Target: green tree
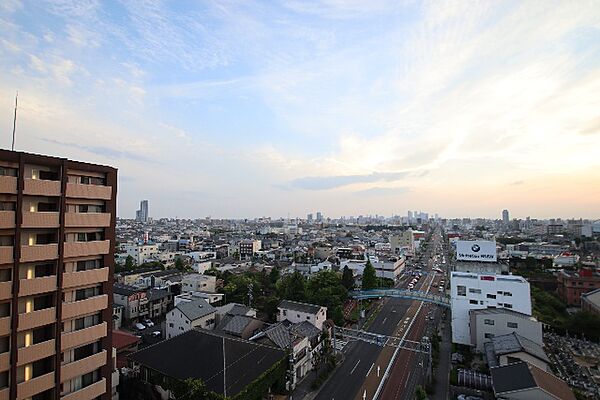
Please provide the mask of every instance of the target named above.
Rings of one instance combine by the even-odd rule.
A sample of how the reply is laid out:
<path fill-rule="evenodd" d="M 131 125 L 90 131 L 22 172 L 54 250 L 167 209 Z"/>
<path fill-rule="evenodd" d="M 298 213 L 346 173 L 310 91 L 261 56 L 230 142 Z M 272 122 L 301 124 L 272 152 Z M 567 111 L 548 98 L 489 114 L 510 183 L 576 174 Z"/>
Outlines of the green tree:
<path fill-rule="evenodd" d="M 128 255 L 126 258 L 125 263 L 125 267 L 124 265 L 125 270 L 129 271 L 134 269 L 135 266 L 134 259 L 131 255 Z"/>
<path fill-rule="evenodd" d="M 369 259 L 366 265 L 363 272 L 362 283 L 362 290 L 368 290 L 373 289 L 377 287 L 377 281 L 376 272 Z"/>
<path fill-rule="evenodd" d="M 342 283 L 344 287 L 348 290 L 350 290 L 354 288 L 355 283 L 353 273 L 348 267 L 349 266 L 344 266 L 342 276 Z"/>
<path fill-rule="evenodd" d="M 179 270 L 180 271 L 185 271 L 186 269 L 186 267 L 181 257 L 179 257 L 175 259 L 175 269 Z"/>
<path fill-rule="evenodd" d="M 270 280 L 272 285 L 275 285 L 280 278 L 280 272 L 278 267 L 273 267 L 269 275 Z"/>
<path fill-rule="evenodd" d="M 305 291 L 306 281 L 304 277 L 297 271 L 292 274 L 286 276 L 279 281 L 278 289 L 280 294 L 282 298 L 295 301 L 306 301 L 306 295 Z"/>
<path fill-rule="evenodd" d="M 342 310 L 342 305 L 347 297 L 347 290 L 343 284 L 341 279 L 338 273 L 331 271 L 325 270 L 318 273 L 311 278 L 306 285 L 307 301 L 313 304 L 317 304 L 328 308 L 328 318 L 332 319 L 338 325 L 343 324 L 344 320 Z"/>

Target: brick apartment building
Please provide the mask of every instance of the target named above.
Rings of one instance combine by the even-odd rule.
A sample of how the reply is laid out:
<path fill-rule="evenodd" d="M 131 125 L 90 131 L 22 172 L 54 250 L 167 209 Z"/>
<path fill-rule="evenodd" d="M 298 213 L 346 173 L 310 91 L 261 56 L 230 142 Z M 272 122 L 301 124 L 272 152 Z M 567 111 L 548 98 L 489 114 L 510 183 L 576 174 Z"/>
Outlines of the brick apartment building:
<path fill-rule="evenodd" d="M 113 363 L 112 339 L 112 279 L 114 264 L 117 170 L 110 167 L 72 161 L 66 159 L 4 150 L 0 150 L 0 399 L 57 399 L 74 400 L 112 397 Z"/>
<path fill-rule="evenodd" d="M 576 272 L 566 271 L 560 271 L 558 274 L 558 285 L 557 290 L 559 297 L 565 301 L 568 305 L 581 306 L 581 295 L 600 288 L 600 274 L 588 269 L 583 268 Z"/>

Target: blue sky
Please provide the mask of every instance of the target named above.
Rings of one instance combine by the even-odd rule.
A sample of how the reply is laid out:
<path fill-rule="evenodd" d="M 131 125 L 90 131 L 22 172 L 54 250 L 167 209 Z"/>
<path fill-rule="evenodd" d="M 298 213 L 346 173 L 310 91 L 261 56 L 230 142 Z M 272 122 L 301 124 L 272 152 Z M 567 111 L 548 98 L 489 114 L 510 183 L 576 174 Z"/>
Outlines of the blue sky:
<path fill-rule="evenodd" d="M 17 149 L 113 165 L 120 169 L 119 216 L 133 216 L 140 199 L 149 198 L 152 216 L 205 217 L 301 216 L 319 210 L 327 215 L 404 214 L 406 209 L 422 209 L 448 216 L 498 216 L 504 207 L 517 217 L 600 217 L 600 3 L 596 1 L 350 1 L 340 0 L 263 2 L 241 1 L 34 1 L 4 0 L 0 5 L 0 124 L 0 146 L 9 147 L 14 93 L 19 90 L 20 106 Z"/>

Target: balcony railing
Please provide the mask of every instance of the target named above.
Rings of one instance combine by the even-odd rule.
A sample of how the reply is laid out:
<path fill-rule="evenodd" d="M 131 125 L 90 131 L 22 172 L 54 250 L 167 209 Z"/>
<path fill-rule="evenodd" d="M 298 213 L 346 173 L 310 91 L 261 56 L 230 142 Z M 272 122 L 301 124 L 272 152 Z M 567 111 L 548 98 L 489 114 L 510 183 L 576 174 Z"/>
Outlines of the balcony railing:
<path fill-rule="evenodd" d="M 18 331 L 30 330 L 45 325 L 50 324 L 56 321 L 56 311 L 54 306 L 49 308 L 43 309 L 26 313 L 19 314 Z"/>
<path fill-rule="evenodd" d="M 24 181 L 24 188 L 23 193 L 27 195 L 46 196 L 60 196 L 61 192 L 61 182 L 59 181 L 46 180 L 34 179 L 29 179 L 25 178 Z"/>
<path fill-rule="evenodd" d="M 35 212 L 23 211 L 23 217 L 22 226 L 25 228 L 55 228 L 59 227 L 59 212 Z"/>
<path fill-rule="evenodd" d="M 93 342 L 107 335 L 107 322 L 102 322 L 101 324 L 95 325 L 88 328 L 62 334 L 61 339 L 61 351 L 74 347 Z"/>
<path fill-rule="evenodd" d="M 22 382 L 17 385 L 17 400 L 22 400 L 30 398 L 37 394 L 47 390 L 53 388 L 55 384 L 55 376 L 54 371 L 48 373 L 29 380 Z"/>
<path fill-rule="evenodd" d="M 104 282 L 108 281 L 109 273 L 109 267 L 101 268 L 83 271 L 69 272 L 63 274 L 63 288 L 69 288 L 77 286 L 81 286 Z"/>
<path fill-rule="evenodd" d="M 110 200 L 112 196 L 112 187 L 108 186 L 94 185 L 71 183 L 67 183 L 66 196 L 72 198 L 98 199 L 105 200 Z"/>
<path fill-rule="evenodd" d="M 12 281 L 8 281 L 6 282 L 0 282 L 0 301 L 2 300 L 6 300 L 12 298 Z"/>
<path fill-rule="evenodd" d="M 1 317 L 0 320 L 0 336 L 4 336 L 10 334 L 11 328 L 11 316 L 7 316 L 5 317 Z"/>
<path fill-rule="evenodd" d="M 108 295 L 107 294 L 91 297 L 87 299 L 71 302 L 66 302 L 62 304 L 62 316 L 63 320 L 71 318 L 82 315 L 88 314 L 102 310 L 108 308 Z"/>
<path fill-rule="evenodd" d="M 18 349 L 18 356 L 17 365 L 19 366 L 31 363 L 44 358 L 54 355 L 56 353 L 55 342 L 54 338 L 46 341 Z"/>
<path fill-rule="evenodd" d="M 19 296 L 29 296 L 52 291 L 55 291 L 57 287 L 57 282 L 56 275 L 49 275 L 51 276 L 40 277 L 29 279 L 21 279 L 19 286 Z"/>
<path fill-rule="evenodd" d="M 81 389 L 61 397 L 61 400 L 83 400 L 92 399 L 102 395 L 102 394 L 106 393 L 107 387 L 105 378 L 103 378 L 97 382 L 85 387 Z"/>
<path fill-rule="evenodd" d="M 107 353 L 105 349 L 100 352 L 76 361 L 61 366 L 61 382 L 64 382 L 78 376 L 88 373 L 97 369 L 102 366 L 107 364 Z"/>
<path fill-rule="evenodd" d="M 13 246 L 0 246 L 0 264 L 6 264 L 13 263 L 14 259 L 14 250 Z"/>
<path fill-rule="evenodd" d="M 77 257 L 81 257 L 108 254 L 110 249 L 110 240 L 98 240 L 100 241 L 80 242 L 66 242 L 64 245 L 64 258 Z"/>
<path fill-rule="evenodd" d="M 39 261 L 50 260 L 58 258 L 58 244 L 42 244 L 40 245 L 31 245 L 33 246 L 23 245 L 21 247 L 21 262 L 34 262 Z"/>
<path fill-rule="evenodd" d="M 17 193 L 17 179 L 16 177 L 8 176 L 0 176 L 0 193 L 4 193 L 15 194 Z"/>
<path fill-rule="evenodd" d="M 0 211 L 0 229 L 11 229 L 15 227 L 15 211 Z"/>
<path fill-rule="evenodd" d="M 111 222 L 111 213 L 65 213 L 65 227 L 91 227 L 93 228 L 100 227 L 102 228 L 109 227 Z"/>

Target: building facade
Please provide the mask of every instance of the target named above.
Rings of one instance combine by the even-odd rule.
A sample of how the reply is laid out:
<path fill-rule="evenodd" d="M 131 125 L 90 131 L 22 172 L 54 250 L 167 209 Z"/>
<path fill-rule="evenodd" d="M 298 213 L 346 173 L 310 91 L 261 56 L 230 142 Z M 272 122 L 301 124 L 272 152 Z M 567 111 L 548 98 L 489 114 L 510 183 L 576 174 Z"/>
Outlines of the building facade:
<path fill-rule="evenodd" d="M 489 309 L 473 310 L 470 311 L 470 321 L 469 325 L 471 334 L 471 345 L 474 346 L 477 352 L 483 352 L 485 343 L 489 341 L 494 337 L 511 333 L 515 333 L 541 346 L 543 345 L 542 332 L 542 324 L 533 317 L 529 315 L 524 314 L 505 308 L 487 308 Z"/>
<path fill-rule="evenodd" d="M 148 200 L 142 200 L 140 203 L 140 209 L 136 211 L 136 221 L 145 223 L 148 222 L 149 213 L 148 212 Z"/>
<path fill-rule="evenodd" d="M 569 305 L 580 306 L 581 304 L 581 298 L 584 294 L 600 288 L 600 275 L 590 270 L 580 269 L 578 272 L 560 271 L 557 278 L 558 284 L 557 289 L 559 297 Z"/>
<path fill-rule="evenodd" d="M 523 277 L 511 275 L 483 274 L 456 272 L 452 272 L 450 281 L 451 289 L 452 329 L 452 339 L 454 343 L 471 345 L 470 328 L 470 311 L 489 308 L 505 308 L 531 316 L 532 308 L 530 294 L 530 285 Z"/>
<path fill-rule="evenodd" d="M 72 399 L 111 398 L 113 374 L 112 329 L 112 276 L 114 271 L 117 171 L 110 167 L 32 154 L 0 150 L 0 253 L 0 394 L 0 399 Z"/>

